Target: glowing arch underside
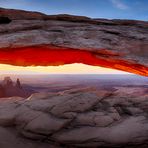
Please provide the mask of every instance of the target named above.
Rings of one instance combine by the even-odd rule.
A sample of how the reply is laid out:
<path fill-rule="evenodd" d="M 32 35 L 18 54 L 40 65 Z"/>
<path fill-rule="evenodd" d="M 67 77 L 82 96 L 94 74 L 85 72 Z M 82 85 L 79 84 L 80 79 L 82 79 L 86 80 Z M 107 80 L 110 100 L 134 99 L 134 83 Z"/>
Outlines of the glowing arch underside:
<path fill-rule="evenodd" d="M 9 64 L 19 66 L 57 66 L 67 64 L 77 63 L 81 63 L 90 65 L 94 66 L 98 66 L 115 69 L 124 71 L 141 75 L 146 76 L 148 76 L 148 68 L 136 63 L 125 60 L 127 61 L 125 61 L 118 58 L 118 55 L 115 54 L 106 49 L 99 49 L 99 52 L 92 52 L 88 50 L 79 50 L 67 48 L 63 48 L 50 46 L 41 46 L 39 47 L 32 47 L 16 48 L 9 50 L 8 49 L 0 50 L 0 63 L 5 64 Z"/>

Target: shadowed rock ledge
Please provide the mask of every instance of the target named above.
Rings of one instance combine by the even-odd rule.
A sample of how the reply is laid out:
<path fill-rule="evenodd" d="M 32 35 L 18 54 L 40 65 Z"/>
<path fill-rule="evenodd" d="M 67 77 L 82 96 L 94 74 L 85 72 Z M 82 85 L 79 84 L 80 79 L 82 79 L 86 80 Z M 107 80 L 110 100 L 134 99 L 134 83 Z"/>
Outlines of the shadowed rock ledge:
<path fill-rule="evenodd" d="M 146 76 L 148 76 L 148 22 L 132 20 L 117 20 L 97 19 L 93 19 L 86 17 L 81 16 L 61 15 L 47 15 L 40 13 L 34 12 L 30 12 L 19 10 L 5 9 L 1 8 L 0 11 L 0 63 L 8 64 L 25 66 L 34 65 L 40 65 L 44 66 L 51 65 L 60 65 L 74 63 L 81 63 L 106 67 L 121 70 Z"/>
<path fill-rule="evenodd" d="M 0 100 L 0 147 L 3 148 L 19 147 L 24 148 L 31 148 L 35 147 L 38 148 L 42 147 L 46 148 L 50 147 L 57 148 L 65 147 L 69 148 L 84 147 L 104 147 L 137 148 L 135 147 L 146 148 L 148 145 L 148 111 L 147 109 L 148 105 L 147 100 L 148 102 L 147 88 L 142 88 L 138 87 L 134 88 L 126 88 L 118 87 L 115 92 L 110 92 L 103 90 L 97 91 L 94 89 L 88 88 L 77 91 L 73 90 L 56 93 L 35 93 L 26 100 L 22 98 L 18 97 L 5 98 Z"/>

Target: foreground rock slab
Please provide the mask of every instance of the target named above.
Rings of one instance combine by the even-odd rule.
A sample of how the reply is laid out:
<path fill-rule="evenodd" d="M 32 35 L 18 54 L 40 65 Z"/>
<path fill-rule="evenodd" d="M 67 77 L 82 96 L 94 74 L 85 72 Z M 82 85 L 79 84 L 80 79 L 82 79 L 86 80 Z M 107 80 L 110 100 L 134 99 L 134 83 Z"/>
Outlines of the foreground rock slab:
<path fill-rule="evenodd" d="M 148 105 L 147 100 L 148 102 L 147 88 L 141 87 L 137 87 L 129 88 L 130 92 L 126 93 L 126 87 L 116 87 L 115 91 L 96 90 L 91 88 L 83 89 L 80 91 L 73 90 L 56 93 L 41 93 L 32 94 L 27 100 L 19 97 L 7 98 L 2 98 L 0 101 L 0 147 L 3 148 L 19 147 L 26 148 L 26 146 L 30 148 L 37 147 L 37 148 L 44 147 L 44 148 L 48 147 L 59 148 L 64 147 L 68 148 L 83 147 L 111 147 L 118 147 L 122 148 L 126 147 L 133 148 L 139 147 L 144 148 L 148 146 L 148 111 L 147 109 Z"/>

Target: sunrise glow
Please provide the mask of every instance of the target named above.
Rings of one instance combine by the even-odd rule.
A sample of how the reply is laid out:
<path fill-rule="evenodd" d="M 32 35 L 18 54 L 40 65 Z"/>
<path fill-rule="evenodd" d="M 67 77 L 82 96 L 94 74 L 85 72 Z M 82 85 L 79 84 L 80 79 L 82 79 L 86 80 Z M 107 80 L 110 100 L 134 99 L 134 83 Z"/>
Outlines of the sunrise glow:
<path fill-rule="evenodd" d="M 42 66 L 31 66 L 25 67 L 19 66 L 15 66 L 4 64 L 0 64 L 0 73 L 3 74 L 10 74 L 14 73 L 25 74 L 43 74 L 127 74 L 126 72 L 115 70 L 107 68 L 100 67 L 96 66 L 92 66 L 83 64 L 79 64 L 75 63 L 76 64 L 68 64 L 61 66 L 46 66 L 48 67 Z"/>

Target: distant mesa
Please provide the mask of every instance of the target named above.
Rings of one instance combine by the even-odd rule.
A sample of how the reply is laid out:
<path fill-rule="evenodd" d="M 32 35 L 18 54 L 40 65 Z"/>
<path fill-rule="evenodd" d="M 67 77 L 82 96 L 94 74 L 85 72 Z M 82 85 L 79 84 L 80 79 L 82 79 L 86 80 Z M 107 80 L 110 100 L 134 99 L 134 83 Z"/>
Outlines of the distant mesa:
<path fill-rule="evenodd" d="M 13 82 L 11 78 L 9 77 L 4 77 L 4 80 L 1 82 L 0 87 L 0 98 L 5 97 L 11 97 L 16 96 L 23 97 L 27 97 L 31 95 L 31 91 L 30 93 L 29 90 L 24 89 L 22 85 L 20 80 L 17 78 L 16 82 Z"/>
<path fill-rule="evenodd" d="M 2 85 L 5 87 L 13 87 L 13 83 L 10 77 L 5 77 L 3 81 L 2 80 Z"/>
<path fill-rule="evenodd" d="M 3 86 L 1 84 L 0 87 L 0 98 L 4 97 L 5 95 L 5 91 Z"/>
<path fill-rule="evenodd" d="M 16 87 L 22 89 L 21 83 L 19 79 L 17 77 L 16 86 Z"/>

